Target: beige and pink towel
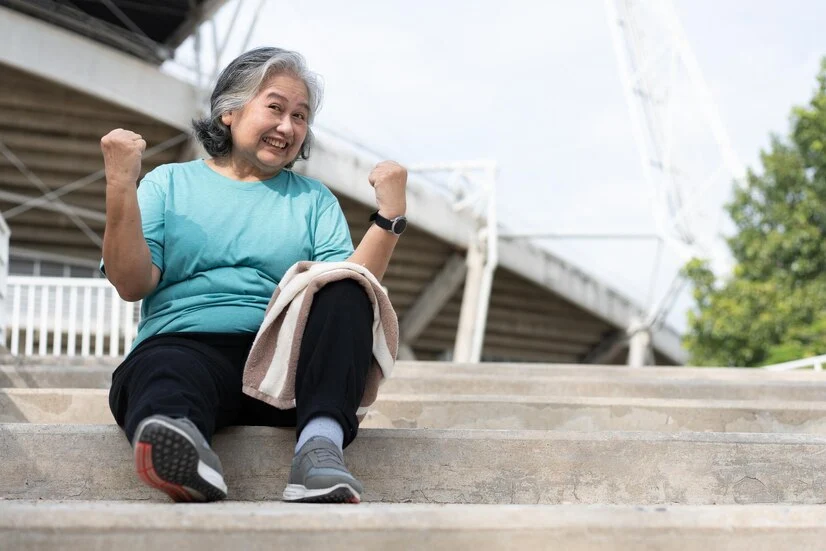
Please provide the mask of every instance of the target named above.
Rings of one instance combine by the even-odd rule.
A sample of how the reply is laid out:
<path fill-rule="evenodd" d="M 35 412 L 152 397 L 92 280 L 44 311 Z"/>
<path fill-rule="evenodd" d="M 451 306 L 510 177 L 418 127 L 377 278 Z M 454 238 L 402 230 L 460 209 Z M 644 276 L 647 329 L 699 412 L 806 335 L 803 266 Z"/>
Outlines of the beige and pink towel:
<path fill-rule="evenodd" d="M 280 409 L 295 408 L 295 377 L 302 338 L 315 293 L 326 284 L 343 279 L 353 279 L 363 286 L 373 306 L 373 361 L 369 371 L 359 413 L 360 418 L 376 399 L 379 386 L 391 373 L 397 356 L 399 334 L 397 317 L 387 294 L 373 274 L 361 265 L 348 262 L 318 262 L 302 261 L 293 265 L 283 277 L 270 300 L 263 322 L 257 333 L 243 372 L 243 392 Z"/>

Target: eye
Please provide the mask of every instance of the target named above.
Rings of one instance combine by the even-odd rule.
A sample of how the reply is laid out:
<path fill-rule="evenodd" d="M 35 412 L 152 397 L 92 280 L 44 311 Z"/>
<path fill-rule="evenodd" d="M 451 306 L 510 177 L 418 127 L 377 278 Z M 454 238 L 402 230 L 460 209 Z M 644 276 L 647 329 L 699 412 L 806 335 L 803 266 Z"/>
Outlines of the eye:
<path fill-rule="evenodd" d="M 297 113 L 293 116 L 300 120 L 305 121 L 306 119 L 306 115 L 303 113 Z"/>
<path fill-rule="evenodd" d="M 272 104 L 268 106 L 271 109 L 277 112 L 280 112 L 282 109 L 280 105 L 278 104 Z"/>

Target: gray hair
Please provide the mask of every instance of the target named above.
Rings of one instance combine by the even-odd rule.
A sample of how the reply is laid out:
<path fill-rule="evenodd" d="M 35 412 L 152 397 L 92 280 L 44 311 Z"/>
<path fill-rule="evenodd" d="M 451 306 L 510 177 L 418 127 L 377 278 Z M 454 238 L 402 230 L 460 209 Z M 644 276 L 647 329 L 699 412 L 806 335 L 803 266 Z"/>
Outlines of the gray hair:
<path fill-rule="evenodd" d="M 256 95 L 267 79 L 273 75 L 287 73 L 301 79 L 307 88 L 310 109 L 308 119 L 308 131 L 297 158 L 290 162 L 286 168 L 291 168 L 297 159 L 308 159 L 314 137 L 310 125 L 321 105 L 323 89 L 320 77 L 308 69 L 302 55 L 296 52 L 273 47 L 262 47 L 243 53 L 235 59 L 221 72 L 211 96 L 210 105 L 210 115 L 201 119 L 192 120 L 195 136 L 210 156 L 223 157 L 229 155 L 232 149 L 231 129 L 221 121 L 223 114 L 241 109 Z"/>

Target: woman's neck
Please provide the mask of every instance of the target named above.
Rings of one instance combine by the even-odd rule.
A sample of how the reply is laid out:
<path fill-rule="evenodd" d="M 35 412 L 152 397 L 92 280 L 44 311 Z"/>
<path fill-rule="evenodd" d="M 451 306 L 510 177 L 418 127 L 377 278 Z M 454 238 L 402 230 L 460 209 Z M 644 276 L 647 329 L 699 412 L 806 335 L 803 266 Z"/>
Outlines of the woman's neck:
<path fill-rule="evenodd" d="M 220 174 L 231 179 L 246 182 L 252 182 L 266 180 L 273 178 L 280 173 L 280 169 L 269 172 L 263 171 L 254 164 L 231 154 L 225 157 L 213 157 L 205 161 L 211 168 Z"/>

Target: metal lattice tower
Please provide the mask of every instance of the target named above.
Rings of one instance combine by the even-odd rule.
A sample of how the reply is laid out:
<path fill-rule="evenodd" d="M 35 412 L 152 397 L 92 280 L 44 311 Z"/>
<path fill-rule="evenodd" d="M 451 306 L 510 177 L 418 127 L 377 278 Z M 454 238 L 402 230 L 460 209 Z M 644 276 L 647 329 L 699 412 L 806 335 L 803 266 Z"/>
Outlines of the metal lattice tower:
<path fill-rule="evenodd" d="M 719 236 L 722 212 L 720 206 L 734 182 L 742 181 L 744 170 L 732 146 L 697 61 L 685 36 L 671 0 L 604 0 L 644 176 L 649 190 L 657 232 L 683 259 L 698 257 L 709 259 L 717 269 L 726 268 L 728 255 Z"/>
<path fill-rule="evenodd" d="M 648 190 L 658 236 L 685 262 L 693 257 L 707 259 L 718 274 L 730 271 L 730 258 L 722 237 L 722 204 L 728 196 L 732 183 L 743 184 L 744 171 L 718 113 L 708 87 L 680 23 L 671 0 L 604 0 L 623 88 L 631 117 L 634 136 Z M 653 304 L 647 318 L 628 331 L 633 335 L 629 363 L 640 366 L 645 362 L 646 352 L 634 346 L 634 335 L 638 335 L 643 348 L 648 347 L 645 334 L 664 320 L 685 283 L 678 274 L 660 301 Z"/>

